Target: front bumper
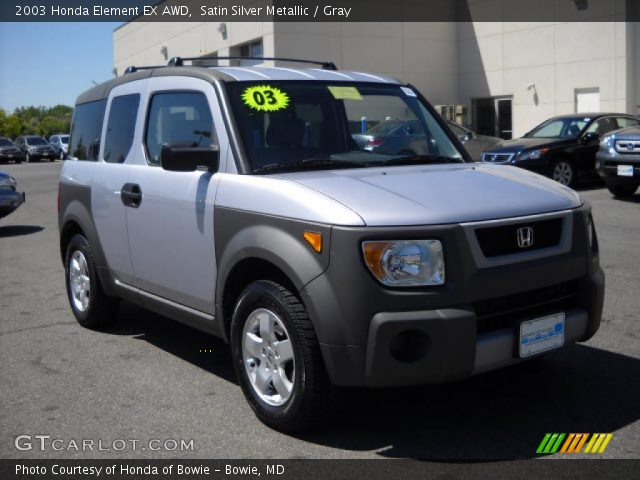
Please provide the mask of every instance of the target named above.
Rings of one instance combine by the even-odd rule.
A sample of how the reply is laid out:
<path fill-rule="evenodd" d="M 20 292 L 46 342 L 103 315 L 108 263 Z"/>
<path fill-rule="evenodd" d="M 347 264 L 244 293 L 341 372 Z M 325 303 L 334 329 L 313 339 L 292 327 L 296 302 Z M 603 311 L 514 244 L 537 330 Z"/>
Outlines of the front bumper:
<path fill-rule="evenodd" d="M 597 169 L 599 174 L 607 183 L 624 184 L 635 184 L 640 183 L 640 155 L 623 154 L 612 156 L 599 152 L 596 154 L 597 162 Z M 630 177 L 618 175 L 618 165 L 629 165 L 633 166 L 633 176 Z"/>
<path fill-rule="evenodd" d="M 25 156 L 24 152 L 20 151 L 16 152 L 14 152 L 8 153 L 4 152 L 0 152 L 0 160 L 24 160 Z"/>
<path fill-rule="evenodd" d="M 483 268 L 477 266 L 460 225 L 405 228 L 402 234 L 388 229 L 366 229 L 334 228 L 332 232 L 330 265 L 326 272 L 302 289 L 301 294 L 311 316 L 330 378 L 336 384 L 346 386 L 393 386 L 448 382 L 520 362 L 516 352 L 517 327 L 521 321 L 561 312 L 565 313 L 565 344 L 589 339 L 599 328 L 604 296 L 604 275 L 598 264 L 597 255 L 588 245 L 586 222 L 589 208 L 585 206 L 573 211 L 571 250 L 567 253 L 506 265 Z M 362 240 L 374 238 L 438 238 L 444 243 L 447 283 L 443 286 L 415 290 L 382 288 L 372 277 L 363 264 L 358 248 Z M 509 302 L 526 302 L 529 297 L 537 304 L 509 314 Z M 505 304 L 506 314 L 490 319 L 492 304 Z M 552 294 L 565 300 L 545 303 L 544 299 Z M 555 293 L 558 288 L 567 289 L 564 296 Z M 355 255 L 358 261 L 345 261 Z"/>

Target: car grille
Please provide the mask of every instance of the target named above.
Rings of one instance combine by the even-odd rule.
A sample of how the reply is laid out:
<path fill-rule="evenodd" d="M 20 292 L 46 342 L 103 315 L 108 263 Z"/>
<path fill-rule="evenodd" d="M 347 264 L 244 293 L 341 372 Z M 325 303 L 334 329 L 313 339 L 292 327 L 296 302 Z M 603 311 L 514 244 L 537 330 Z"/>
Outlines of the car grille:
<path fill-rule="evenodd" d="M 475 230 L 476 237 L 483 253 L 487 258 L 518 253 L 552 247 L 558 245 L 562 236 L 562 218 L 553 218 L 553 219 L 531 222 L 490 227 L 479 228 Z M 519 235 L 517 231 L 524 228 L 531 228 L 531 243 L 527 242 L 522 247 L 519 243 Z"/>
<path fill-rule="evenodd" d="M 512 153 L 482 153 L 482 161 L 492 163 L 506 163 L 510 162 L 514 154 Z"/>
<path fill-rule="evenodd" d="M 640 140 L 619 140 L 615 142 L 616 151 L 623 153 L 629 153 L 636 154 L 640 153 Z"/>
<path fill-rule="evenodd" d="M 578 302 L 579 280 L 573 281 L 502 297 L 480 301 L 474 304 L 477 320 L 477 333 L 482 334 L 515 327 L 516 323 L 520 321 L 566 311 L 579 306 Z"/>

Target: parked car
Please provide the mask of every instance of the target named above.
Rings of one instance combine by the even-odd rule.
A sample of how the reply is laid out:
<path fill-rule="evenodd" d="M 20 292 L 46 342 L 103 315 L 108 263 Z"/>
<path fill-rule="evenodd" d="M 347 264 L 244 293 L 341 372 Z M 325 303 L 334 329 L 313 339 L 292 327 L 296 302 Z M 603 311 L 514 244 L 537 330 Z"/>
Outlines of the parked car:
<path fill-rule="evenodd" d="M 592 337 L 600 326 L 605 280 L 599 264 L 598 245 L 590 207 L 577 193 L 543 177 L 508 166 L 475 163 L 433 107 L 412 87 L 386 76 L 315 69 L 181 66 L 192 59 L 174 58 L 168 67 L 129 68 L 126 74 L 81 94 L 76 103 L 70 141 L 73 156 L 62 165 L 59 187 L 59 244 L 71 311 L 81 326 L 101 328 L 113 321 L 121 298 L 228 340 L 239 385 L 258 418 L 276 430 L 299 430 L 327 415 L 332 386 L 396 386 L 446 382 L 514 364 Z M 417 126 L 431 150 L 423 155 L 383 154 L 355 146 L 350 125 L 375 114 L 381 121 L 394 114 Z"/>
<path fill-rule="evenodd" d="M 24 153 L 26 162 L 30 162 L 38 160 L 48 160 L 52 162 L 55 161 L 56 155 L 56 151 L 46 140 L 46 139 L 40 136 L 30 135 L 16 137 L 15 143 Z"/>
<path fill-rule="evenodd" d="M 610 192 L 617 197 L 629 197 L 633 195 L 640 185 L 640 125 L 634 126 L 615 131 L 603 137 L 600 143 L 600 149 L 597 154 L 598 172 L 604 180 Z"/>
<path fill-rule="evenodd" d="M 0 137 L 0 161 L 14 161 L 14 163 L 21 163 L 24 159 L 24 152 L 17 147 L 9 138 L 5 137 Z"/>
<path fill-rule="evenodd" d="M 456 123 L 447 120 L 447 125 L 459 139 L 473 160 L 479 162 L 482 158 L 482 154 L 486 151 L 497 146 L 504 142 L 503 139 L 496 137 L 480 135 Z"/>
<path fill-rule="evenodd" d="M 639 124 L 640 120 L 635 116 L 612 113 L 588 113 L 554 117 L 544 122 L 520 138 L 506 141 L 484 153 L 482 158 L 484 162 L 508 164 L 514 165 L 546 175 L 563 185 L 574 186 L 580 176 L 597 176 L 595 168 L 595 155 L 598 150 L 600 137 L 614 130 Z"/>
<path fill-rule="evenodd" d="M 0 218 L 3 218 L 17 209 L 21 204 L 25 202 L 25 193 L 16 191 L 17 183 L 14 177 L 6 173 L 0 172 Z"/>
<path fill-rule="evenodd" d="M 59 159 L 62 160 L 66 159 L 68 153 L 69 141 L 69 135 L 65 134 L 58 134 L 52 135 L 49 139 L 49 143 L 53 146 L 56 151 L 56 154 Z"/>
<path fill-rule="evenodd" d="M 353 134 L 352 137 L 360 148 L 373 152 L 383 154 L 399 154 L 409 156 L 418 154 L 421 147 L 411 146 L 415 141 L 424 143 L 425 133 L 423 127 L 419 121 L 413 120 L 404 120 L 396 119 L 382 121 L 363 133 L 359 134 Z"/>

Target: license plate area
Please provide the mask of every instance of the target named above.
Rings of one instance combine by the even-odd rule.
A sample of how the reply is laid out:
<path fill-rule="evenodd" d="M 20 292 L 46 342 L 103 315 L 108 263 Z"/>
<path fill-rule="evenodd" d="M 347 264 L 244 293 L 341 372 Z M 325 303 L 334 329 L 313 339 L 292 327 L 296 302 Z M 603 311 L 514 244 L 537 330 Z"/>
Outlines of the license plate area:
<path fill-rule="evenodd" d="M 518 339 L 519 339 L 518 354 L 520 358 L 525 358 L 550 350 L 562 347 L 564 345 L 565 333 L 565 312 L 529 320 L 520 323 Z"/>
<path fill-rule="evenodd" d="M 618 165 L 617 168 L 617 176 L 633 177 L 634 173 L 634 169 L 633 165 Z"/>

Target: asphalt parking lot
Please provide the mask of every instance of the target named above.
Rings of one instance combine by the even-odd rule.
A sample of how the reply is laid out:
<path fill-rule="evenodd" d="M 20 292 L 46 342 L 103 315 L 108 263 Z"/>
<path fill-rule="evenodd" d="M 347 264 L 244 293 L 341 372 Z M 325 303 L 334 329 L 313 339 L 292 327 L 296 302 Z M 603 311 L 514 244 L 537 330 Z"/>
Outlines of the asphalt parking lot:
<path fill-rule="evenodd" d="M 385 390 L 346 391 L 332 420 L 320 430 L 297 436 L 282 435 L 263 426 L 255 418 L 236 383 L 227 346 L 219 340 L 125 303 L 121 305 L 117 325 L 107 332 L 93 332 L 78 326 L 68 306 L 59 252 L 56 210 L 57 176 L 62 164 L 58 162 L 0 166 L 0 170 L 15 176 L 28 201 L 18 211 L 0 221 L 0 458 L 149 458 L 418 458 L 428 460 L 456 460 L 532 458 L 545 432 L 610 432 L 614 434 L 603 458 L 640 458 L 640 214 L 640 193 L 628 201 L 614 200 L 604 187 L 582 188 L 581 195 L 593 205 L 607 285 L 603 324 L 594 339 L 526 365 L 487 374 L 451 385 Z M 144 446 L 149 439 L 193 440 L 193 451 L 109 450 L 84 452 L 65 448 L 61 451 L 19 450 L 13 444 L 17 435 L 48 435 L 68 441 L 91 439 L 110 447 L 116 439 L 139 439 Z"/>

